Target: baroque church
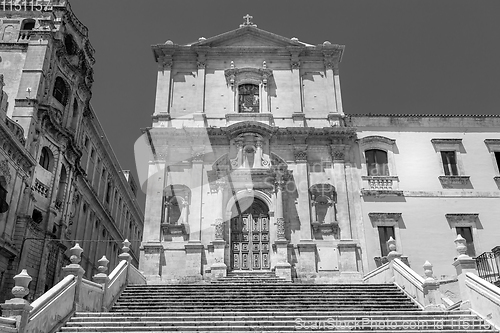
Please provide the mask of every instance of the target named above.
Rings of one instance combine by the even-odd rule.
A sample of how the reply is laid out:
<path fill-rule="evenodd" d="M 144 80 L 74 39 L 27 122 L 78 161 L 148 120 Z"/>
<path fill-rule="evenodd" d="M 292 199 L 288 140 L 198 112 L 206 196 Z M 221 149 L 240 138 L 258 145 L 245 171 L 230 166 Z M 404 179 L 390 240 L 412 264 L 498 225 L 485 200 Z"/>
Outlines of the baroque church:
<path fill-rule="evenodd" d="M 139 267 L 151 283 L 188 283 L 218 278 L 230 272 L 272 272 L 288 281 L 324 283 L 361 281 L 362 276 L 384 263 L 388 252 L 387 241 L 392 237 L 406 264 L 420 268 L 427 258 L 433 258 L 434 272 L 441 279 L 453 278 L 455 270 L 450 261 L 456 250 L 453 242 L 459 233 L 466 239 L 469 255 L 476 256 L 496 246 L 500 235 L 497 225 L 500 202 L 500 117 L 479 115 L 418 115 L 390 114 L 368 115 L 345 113 L 342 106 L 340 68 L 345 46 L 326 42 L 316 45 L 261 30 L 248 14 L 239 28 L 210 38 L 199 38 L 196 42 L 184 45 L 169 41 L 151 47 L 158 66 L 155 110 L 152 126 L 144 130 L 143 143 L 150 151 L 144 229 Z"/>
<path fill-rule="evenodd" d="M 123 240 L 131 239 L 132 262 L 138 266 L 140 240 L 142 236 L 143 214 L 135 199 L 138 187 L 130 172 L 122 171 L 93 109 L 90 103 L 93 80 L 94 50 L 89 40 L 87 28 L 77 19 L 67 1 L 13 1 L 0 3 L 0 245 L 0 303 L 10 296 L 15 276 L 24 267 L 32 278 L 28 299 L 34 300 L 62 279 L 62 268 L 70 262 L 66 251 L 77 243 L 85 250 L 81 263 L 87 279 L 97 273 L 97 261 L 104 255 L 116 266 Z"/>

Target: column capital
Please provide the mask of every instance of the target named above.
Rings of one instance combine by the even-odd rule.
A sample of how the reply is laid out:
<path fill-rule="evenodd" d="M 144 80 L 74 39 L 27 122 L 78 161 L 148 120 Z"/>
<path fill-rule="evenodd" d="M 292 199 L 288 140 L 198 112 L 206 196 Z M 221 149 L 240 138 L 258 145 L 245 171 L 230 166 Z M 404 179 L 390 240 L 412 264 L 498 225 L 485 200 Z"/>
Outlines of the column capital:
<path fill-rule="evenodd" d="M 307 145 L 303 144 L 299 145 L 294 145 L 294 153 L 295 161 L 298 162 L 307 162 Z"/>

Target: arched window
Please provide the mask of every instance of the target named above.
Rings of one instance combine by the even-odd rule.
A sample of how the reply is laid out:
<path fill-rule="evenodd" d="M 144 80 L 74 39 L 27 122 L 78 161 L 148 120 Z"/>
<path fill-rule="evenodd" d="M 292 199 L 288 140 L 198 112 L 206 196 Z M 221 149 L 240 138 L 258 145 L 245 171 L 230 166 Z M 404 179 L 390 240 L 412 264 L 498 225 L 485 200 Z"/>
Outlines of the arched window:
<path fill-rule="evenodd" d="M 66 35 L 64 39 L 64 43 L 66 51 L 68 55 L 75 55 L 77 50 L 77 47 L 75 42 L 71 35 Z"/>
<path fill-rule="evenodd" d="M 366 163 L 367 171 L 368 176 L 388 176 L 389 174 L 387 152 L 382 150 L 377 149 L 365 150 Z"/>
<path fill-rule="evenodd" d="M 39 163 L 43 168 L 51 172 L 51 171 L 53 167 L 53 155 L 49 148 L 47 147 L 43 147 L 41 153 Z"/>
<path fill-rule="evenodd" d="M 53 95 L 55 99 L 65 106 L 67 103 L 69 92 L 66 82 L 60 77 L 57 77 L 55 81 L 53 92 Z"/>
<path fill-rule="evenodd" d="M 21 30 L 33 30 L 35 26 L 35 20 L 31 19 L 24 19 L 21 26 Z"/>
<path fill-rule="evenodd" d="M 243 84 L 238 87 L 238 104 L 240 113 L 259 113 L 259 86 L 254 84 Z"/>

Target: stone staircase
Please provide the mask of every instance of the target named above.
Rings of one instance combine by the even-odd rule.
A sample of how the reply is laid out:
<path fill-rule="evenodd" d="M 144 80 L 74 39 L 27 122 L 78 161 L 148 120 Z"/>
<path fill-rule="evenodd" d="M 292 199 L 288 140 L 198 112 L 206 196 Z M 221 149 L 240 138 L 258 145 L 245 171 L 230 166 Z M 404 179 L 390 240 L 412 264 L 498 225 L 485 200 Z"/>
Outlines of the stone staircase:
<path fill-rule="evenodd" d="M 350 284 L 325 285 L 288 283 L 270 274 L 234 273 L 213 283 L 193 285 L 139 285 L 127 287 L 113 307 L 111 312 L 97 313 L 77 313 L 59 332 L 250 332 L 360 332 L 364 331 L 377 332 L 493 332 L 482 320 L 467 311 L 439 312 L 424 312 L 409 298 L 394 285 Z"/>

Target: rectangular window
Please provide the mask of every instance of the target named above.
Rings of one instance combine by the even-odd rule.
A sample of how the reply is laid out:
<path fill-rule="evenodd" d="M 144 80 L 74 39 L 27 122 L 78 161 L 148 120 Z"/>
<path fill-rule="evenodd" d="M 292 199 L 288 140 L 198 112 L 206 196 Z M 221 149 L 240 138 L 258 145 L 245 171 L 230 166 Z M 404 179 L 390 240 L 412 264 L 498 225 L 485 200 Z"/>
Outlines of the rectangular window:
<path fill-rule="evenodd" d="M 445 175 L 458 175 L 458 172 L 456 158 L 456 152 L 454 151 L 441 151 L 441 154 L 444 171 Z"/>
<path fill-rule="evenodd" d="M 499 172 L 500 170 L 500 151 L 495 151 L 494 154 L 495 154 L 495 158 Z"/>
<path fill-rule="evenodd" d="M 459 233 L 466 241 L 467 250 L 467 254 L 471 257 L 475 257 L 476 255 L 474 244 L 473 242 L 472 229 L 471 227 L 456 227 L 457 236 Z"/>
<path fill-rule="evenodd" d="M 379 238 L 381 252 L 381 256 L 386 257 L 389 251 L 387 246 L 387 242 L 390 238 L 391 236 L 394 240 L 395 239 L 394 228 L 393 226 L 378 226 Z"/>

